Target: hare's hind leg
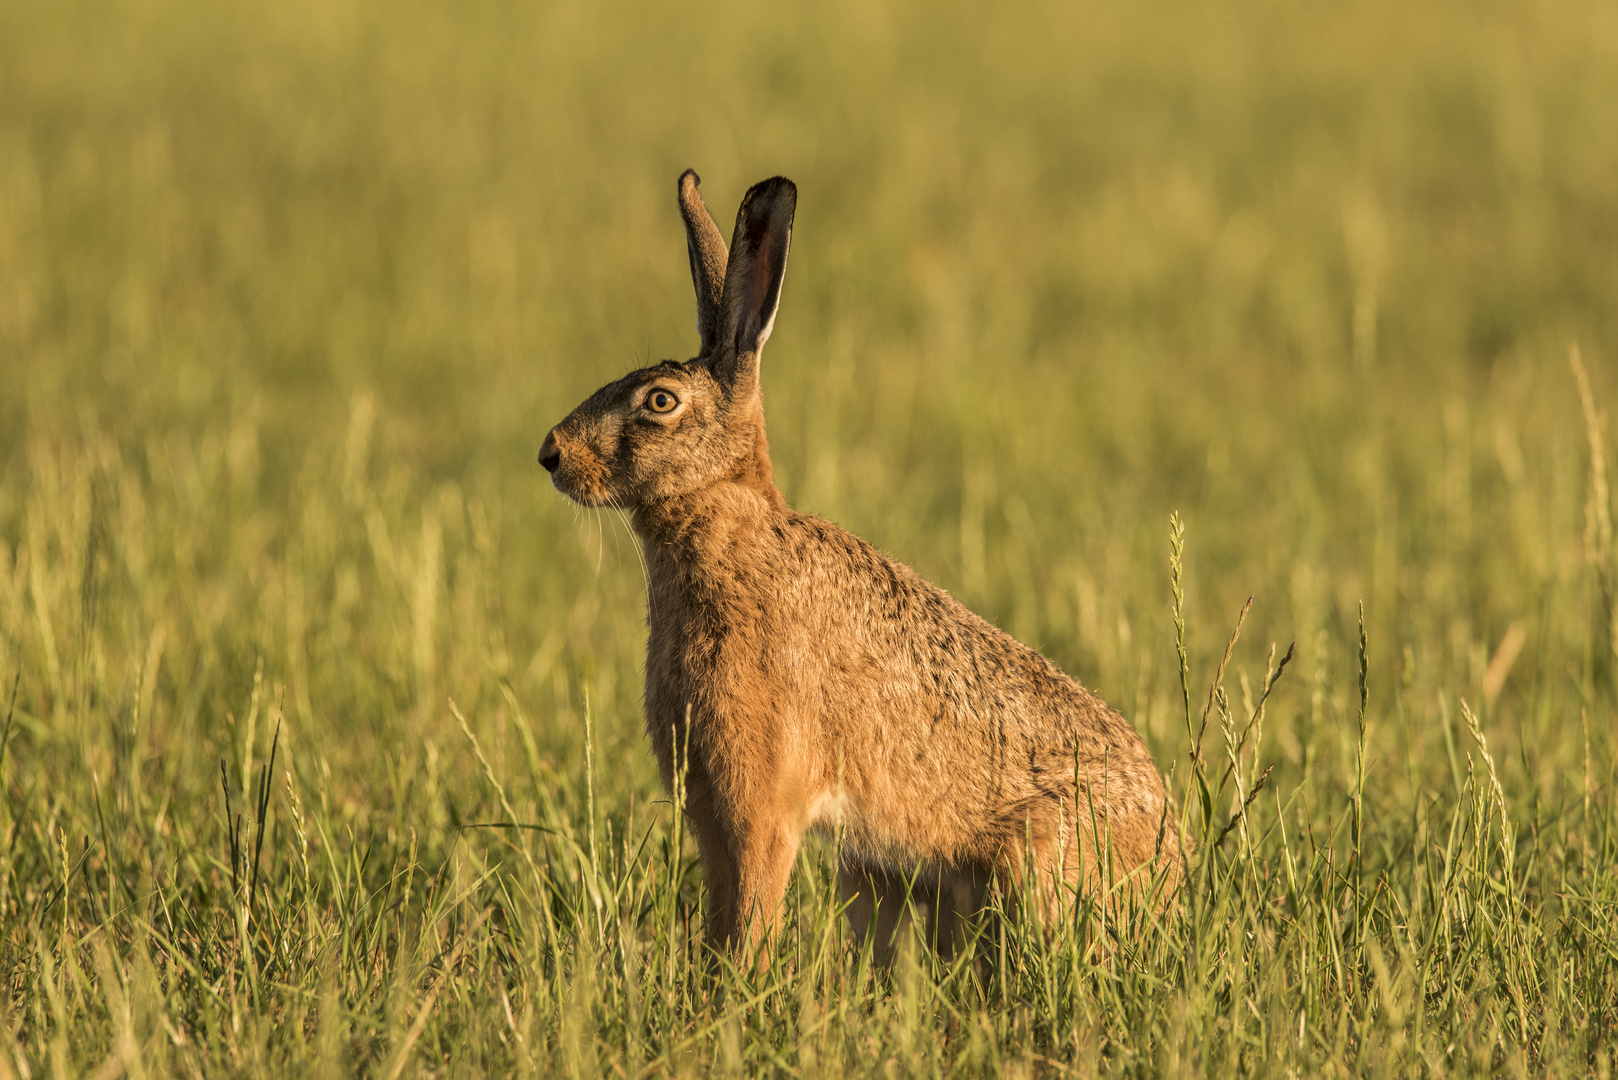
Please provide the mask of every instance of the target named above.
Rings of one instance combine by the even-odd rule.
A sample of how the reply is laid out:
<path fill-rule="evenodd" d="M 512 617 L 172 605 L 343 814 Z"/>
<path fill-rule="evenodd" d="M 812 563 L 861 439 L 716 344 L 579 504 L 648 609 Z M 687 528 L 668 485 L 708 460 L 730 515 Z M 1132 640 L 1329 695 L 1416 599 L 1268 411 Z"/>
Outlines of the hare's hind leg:
<path fill-rule="evenodd" d="M 930 937 L 941 957 L 947 961 L 972 943 L 976 926 L 983 918 L 992 882 L 992 873 L 968 866 L 949 869 L 939 872 L 936 883 L 936 896 L 929 928 Z"/>
<path fill-rule="evenodd" d="M 882 965 L 890 964 L 907 936 L 915 929 L 915 917 L 920 916 L 923 940 L 947 961 L 970 940 L 971 922 L 983 909 L 989 882 L 988 875 L 960 869 L 925 865 L 911 876 L 846 860 L 838 865 L 839 889 L 857 942 L 872 938 L 875 959 Z"/>
<path fill-rule="evenodd" d="M 910 921 L 904 880 L 883 869 L 868 866 L 845 859 L 839 861 L 838 874 L 839 891 L 857 944 L 862 947 L 867 938 L 871 939 L 874 958 L 879 965 L 885 966 L 891 963 L 901 930 L 909 928 Z"/>

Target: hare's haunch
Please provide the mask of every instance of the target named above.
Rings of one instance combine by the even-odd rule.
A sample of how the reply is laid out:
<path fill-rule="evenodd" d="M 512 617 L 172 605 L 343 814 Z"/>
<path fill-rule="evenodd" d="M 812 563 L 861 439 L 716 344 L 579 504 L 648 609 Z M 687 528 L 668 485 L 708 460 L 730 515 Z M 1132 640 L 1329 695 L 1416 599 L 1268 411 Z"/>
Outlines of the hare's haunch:
<path fill-rule="evenodd" d="M 539 457 L 560 492 L 582 505 L 626 508 L 645 551 L 649 577 L 645 718 L 664 782 L 670 785 L 685 753 L 687 808 L 708 881 L 711 938 L 742 954 L 773 930 L 801 837 L 807 829 L 844 830 L 839 877 L 859 932 L 876 920 L 878 947 L 885 949 L 904 910 L 906 881 L 932 916 L 937 942 L 948 950 L 960 924 L 996 882 L 1017 886 L 1031 868 L 1049 910 L 1062 903 L 1058 880 L 1095 889 L 1174 870 L 1179 850 L 1160 775 L 1131 724 L 1043 657 L 971 612 L 944 591 L 832 523 L 791 510 L 772 480 L 758 366 L 780 299 L 797 189 L 780 176 L 757 184 L 743 198 L 728 252 L 688 170 L 677 183 L 697 301 L 698 356 L 638 370 L 599 389 L 547 434 Z"/>

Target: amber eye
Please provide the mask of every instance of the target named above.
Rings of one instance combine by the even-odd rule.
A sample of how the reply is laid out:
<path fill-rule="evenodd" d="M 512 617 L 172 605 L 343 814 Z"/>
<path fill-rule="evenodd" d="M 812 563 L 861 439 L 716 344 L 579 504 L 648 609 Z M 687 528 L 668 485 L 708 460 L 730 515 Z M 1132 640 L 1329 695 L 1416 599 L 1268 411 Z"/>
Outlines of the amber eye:
<path fill-rule="evenodd" d="M 675 395 L 665 389 L 654 389 L 646 398 L 645 407 L 656 413 L 667 413 L 673 410 L 679 403 Z"/>

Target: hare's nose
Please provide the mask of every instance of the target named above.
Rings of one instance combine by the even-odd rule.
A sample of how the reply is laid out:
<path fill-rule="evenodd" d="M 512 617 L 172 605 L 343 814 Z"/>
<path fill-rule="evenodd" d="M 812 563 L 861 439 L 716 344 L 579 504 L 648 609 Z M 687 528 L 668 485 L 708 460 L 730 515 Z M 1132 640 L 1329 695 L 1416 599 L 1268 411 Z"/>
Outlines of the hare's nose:
<path fill-rule="evenodd" d="M 546 437 L 539 453 L 539 462 L 549 473 L 554 474 L 560 463 L 560 451 L 553 429 Z"/>

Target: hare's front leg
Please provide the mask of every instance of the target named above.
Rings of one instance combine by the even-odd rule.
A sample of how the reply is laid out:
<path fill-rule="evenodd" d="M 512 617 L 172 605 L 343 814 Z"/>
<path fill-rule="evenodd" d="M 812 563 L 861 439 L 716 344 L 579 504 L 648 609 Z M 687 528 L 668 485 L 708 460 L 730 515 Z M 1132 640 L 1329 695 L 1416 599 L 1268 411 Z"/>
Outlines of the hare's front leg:
<path fill-rule="evenodd" d="M 780 928 L 780 914 L 791 872 L 801 841 L 801 832 L 785 815 L 770 813 L 757 815 L 745 824 L 738 847 L 735 921 L 729 939 L 742 960 L 764 967 L 768 965 L 768 944 L 774 941 Z"/>
<path fill-rule="evenodd" d="M 739 961 L 760 962 L 764 957 L 759 945 L 776 934 L 780 909 L 802 834 L 787 814 L 755 809 L 749 814 L 723 804 L 706 782 L 693 779 L 686 810 L 700 850 L 708 892 L 707 928 L 710 944 L 728 949 Z"/>

